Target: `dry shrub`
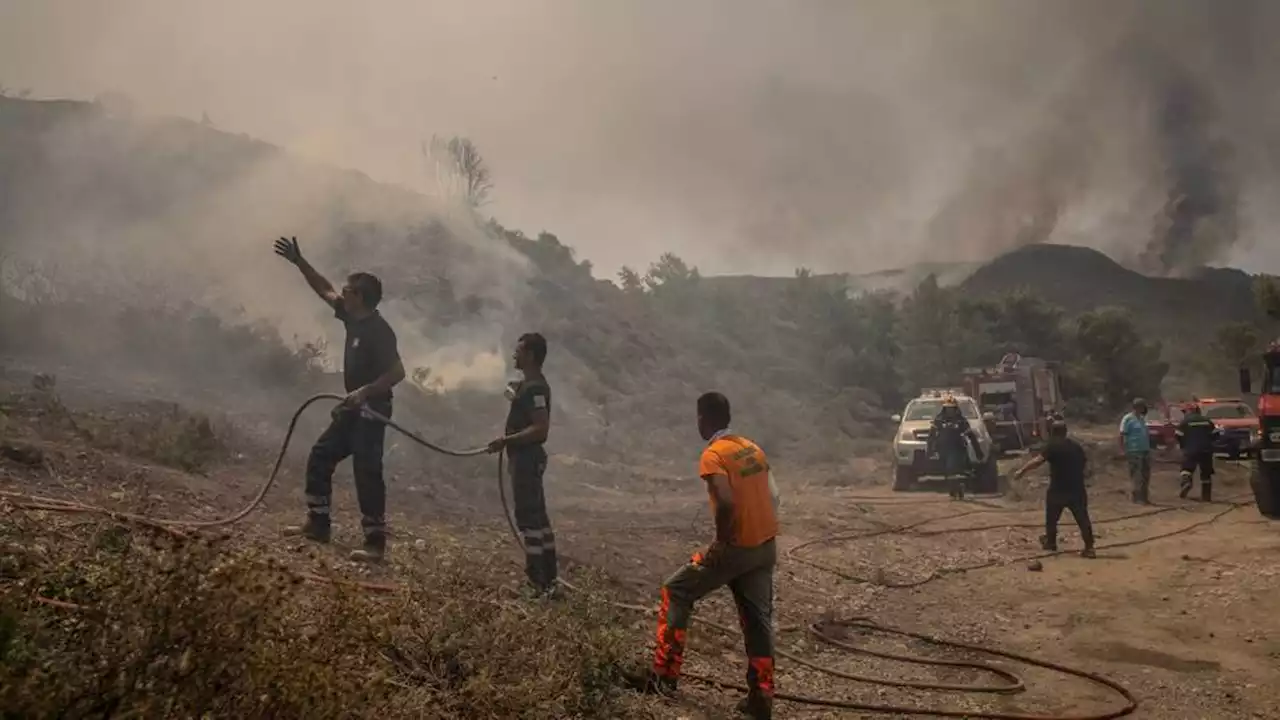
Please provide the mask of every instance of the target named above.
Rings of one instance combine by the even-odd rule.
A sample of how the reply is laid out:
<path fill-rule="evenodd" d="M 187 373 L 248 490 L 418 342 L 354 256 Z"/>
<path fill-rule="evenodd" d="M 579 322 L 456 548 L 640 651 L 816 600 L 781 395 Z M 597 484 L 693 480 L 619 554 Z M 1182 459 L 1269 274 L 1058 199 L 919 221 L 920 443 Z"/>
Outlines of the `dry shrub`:
<path fill-rule="evenodd" d="M 222 436 L 226 428 L 217 428 L 208 416 L 198 413 L 191 413 L 174 404 L 158 409 L 139 406 L 133 412 L 80 419 L 79 423 L 86 433 L 91 444 L 101 449 L 117 452 L 132 457 L 148 459 L 172 467 L 191 472 L 201 472 L 230 456 L 229 444 Z"/>
<path fill-rule="evenodd" d="M 47 546 L 34 539 L 47 527 L 14 511 L 0 527 L 4 561 L 0 577 L 7 590 L 0 598 L 0 703 L 6 717 L 203 717 L 461 718 L 650 717 L 645 701 L 619 690 L 617 669 L 637 647 L 624 630 L 629 624 L 593 592 L 548 605 L 507 599 L 497 579 L 509 563 L 444 549 L 415 569 L 396 568 L 409 575 L 401 592 L 379 595 L 347 586 L 310 583 L 260 552 L 222 540 L 178 541 L 104 523 L 93 536 Z M 75 604 L 76 609 L 35 602 L 37 596 Z"/>
<path fill-rule="evenodd" d="M 190 472 L 201 472 L 232 457 L 231 446 L 245 446 L 233 434 L 229 423 L 216 424 L 208 415 L 191 412 L 174 403 L 145 402 L 131 403 L 111 412 L 71 411 L 51 387 L 11 393 L 0 400 L 0 414 L 6 410 L 29 421 L 30 425 L 42 430 L 56 429 L 74 434 L 96 448 L 151 461 Z"/>

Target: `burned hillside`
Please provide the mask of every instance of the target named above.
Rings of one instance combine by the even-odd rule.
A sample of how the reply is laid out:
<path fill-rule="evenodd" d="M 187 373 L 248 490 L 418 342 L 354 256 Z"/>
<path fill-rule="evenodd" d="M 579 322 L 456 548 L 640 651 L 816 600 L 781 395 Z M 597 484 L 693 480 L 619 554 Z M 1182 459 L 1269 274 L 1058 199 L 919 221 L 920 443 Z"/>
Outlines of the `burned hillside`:
<path fill-rule="evenodd" d="M 965 293 L 992 295 L 1019 289 L 1026 289 L 1074 314 L 1107 305 L 1128 308 L 1141 328 L 1154 335 L 1179 341 L 1207 341 L 1220 325 L 1234 321 L 1262 322 L 1263 316 L 1255 301 L 1253 277 L 1234 269 L 1200 268 L 1189 271 L 1185 277 L 1151 277 L 1126 268 L 1094 249 L 1050 244 L 1027 246 L 998 257 L 976 271 L 959 286 Z"/>
<path fill-rule="evenodd" d="M 122 384 L 134 377 L 165 393 L 279 414 L 308 391 L 334 386 L 332 345 L 341 329 L 301 283 L 270 256 L 270 241 L 280 234 L 297 235 L 315 264 L 333 277 L 360 267 L 380 274 L 390 289 L 383 313 L 399 328 L 402 354 L 419 389 L 399 403 L 410 419 L 472 441 L 489 436 L 501 418 L 501 387 L 509 370 L 509 350 L 519 332 L 539 328 L 551 341 L 550 377 L 556 388 L 560 449 L 603 459 L 636 456 L 663 466 L 696 438 L 689 413 L 693 397 L 712 386 L 743 398 L 740 419 L 781 455 L 846 457 L 851 448 L 813 440 L 806 428 L 832 422 L 856 437 L 870 410 L 838 400 L 791 346 L 752 343 L 749 327 L 758 317 L 736 292 L 702 302 L 700 286 L 672 273 L 639 297 L 597 277 L 552 234 L 530 237 L 478 217 L 468 208 L 371 180 L 361 174 L 308 163 L 268 144 L 185 120 L 134 118 L 97 103 L 31 101 L 0 97 L 0 256 L 4 260 L 3 350 L 33 363 L 105 370 Z"/>

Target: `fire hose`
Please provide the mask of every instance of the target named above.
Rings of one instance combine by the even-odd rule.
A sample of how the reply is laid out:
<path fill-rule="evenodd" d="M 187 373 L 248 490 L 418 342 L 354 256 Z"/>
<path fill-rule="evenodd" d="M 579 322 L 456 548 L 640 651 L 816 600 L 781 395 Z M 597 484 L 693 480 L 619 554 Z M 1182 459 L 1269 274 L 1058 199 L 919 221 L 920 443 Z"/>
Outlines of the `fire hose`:
<path fill-rule="evenodd" d="M 1098 674 L 996 648 L 968 644 L 881 625 L 868 618 L 816 621 L 803 628 L 812 636 L 831 647 L 902 663 L 983 671 L 1004 681 L 1000 684 L 966 685 L 898 680 L 847 673 L 821 665 L 785 651 L 777 651 L 778 656 L 798 666 L 851 681 L 928 691 L 1009 694 L 1025 691 L 1025 683 L 1018 675 L 995 665 L 980 662 L 928 658 L 870 650 L 835 637 L 834 630 L 860 630 L 918 640 L 937 647 L 989 655 L 1073 676 L 1109 689 L 1124 699 L 1122 706 L 1103 712 L 1067 716 L 908 707 L 778 693 L 776 699 L 807 705 L 876 713 L 1001 720 L 1110 720 L 1132 714 L 1139 702 L 1125 686 Z M 23 507 L 64 512 L 92 512 L 163 528 L 207 528 L 230 525 L 242 520 L 259 507 L 276 481 L 300 417 L 313 404 L 322 400 L 343 401 L 343 396 L 325 393 L 309 397 L 293 414 L 271 472 L 252 500 L 235 514 L 212 520 L 159 519 L 61 500 L 5 492 L 0 495 L 29 501 Z M 792 548 L 786 556 L 854 581 L 871 582 L 797 557 L 795 553 L 802 548 L 824 541 L 853 540 L 872 536 L 907 532 L 924 523 L 980 512 L 970 511 L 942 518 L 932 518 L 906 526 L 885 528 L 851 536 L 830 535 Z M 367 418 L 386 424 L 414 442 L 437 453 L 454 457 L 472 457 L 488 452 L 487 446 L 459 451 L 436 444 L 365 406 L 358 410 Z M 513 520 L 506 495 L 503 456 L 499 453 L 497 478 L 504 516 L 515 542 L 523 551 L 523 541 Z M 947 575 L 1059 554 L 1051 552 L 1024 558 L 936 572 L 919 582 L 886 585 L 890 587 L 914 587 Z M 1206 520 L 1173 532 L 1135 541 L 1098 546 L 1102 548 L 1129 546 L 1175 535 L 1212 522 L 1246 503 L 1228 503 L 1228 508 Z M 723 688 L 746 692 L 746 686 L 692 673 L 685 673 L 686 677 Z M 615 607 L 631 611 L 653 613 L 653 607 L 609 601 Z M 731 628 L 703 619 L 696 623 L 730 634 Z M 1176 508 L 1168 508 L 1102 521 L 1107 522 L 1155 514 Z M 559 582 L 572 592 L 579 590 L 563 578 Z"/>

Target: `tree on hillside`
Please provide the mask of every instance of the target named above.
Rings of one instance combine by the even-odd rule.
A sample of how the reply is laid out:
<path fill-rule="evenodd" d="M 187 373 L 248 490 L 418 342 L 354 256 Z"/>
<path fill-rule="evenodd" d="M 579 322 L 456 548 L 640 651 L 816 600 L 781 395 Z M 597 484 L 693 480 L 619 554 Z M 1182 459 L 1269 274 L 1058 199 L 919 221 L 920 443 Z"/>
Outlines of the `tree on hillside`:
<path fill-rule="evenodd" d="M 843 368 L 844 376 L 839 378 L 840 384 L 846 387 L 860 387 L 875 393 L 883 406 L 897 407 L 903 402 L 902 391 L 903 378 L 900 366 L 900 349 L 897 341 L 899 316 L 893 297 L 887 293 L 872 293 L 860 296 L 848 303 L 850 320 L 848 324 L 849 330 L 844 340 L 849 351 L 848 360 Z"/>
<path fill-rule="evenodd" d="M 446 140 L 433 135 L 429 143 L 424 143 L 422 152 L 435 173 L 438 184 L 448 192 L 458 194 L 470 208 L 477 209 L 487 203 L 493 187 L 491 176 L 487 163 L 473 142 L 468 138 L 456 136 Z"/>
<path fill-rule="evenodd" d="M 1158 341 L 1147 341 L 1143 339 L 1129 313 L 1121 308 L 1103 308 L 1082 314 L 1077 320 L 1075 338 L 1089 375 L 1097 381 L 1096 393 L 1110 410 L 1122 409 L 1135 397 L 1159 398 L 1162 383 L 1170 365 L 1160 359 L 1162 347 Z"/>
<path fill-rule="evenodd" d="M 962 303 L 961 314 L 971 330 L 979 330 L 993 343 L 993 352 L 1012 352 L 1054 360 L 1063 359 L 1069 355 L 1068 338 L 1064 326 L 1065 313 L 1061 308 L 1028 291 L 1017 291 L 1000 296 Z M 973 327 L 976 322 L 981 327 Z"/>
<path fill-rule="evenodd" d="M 637 271 L 628 266 L 623 266 L 618 273 L 619 283 L 623 291 L 632 294 L 639 294 L 645 291 L 644 281 Z"/>
<path fill-rule="evenodd" d="M 1260 276 L 1256 282 L 1255 289 L 1259 306 L 1270 318 L 1280 320 L 1280 279 L 1273 276 Z"/>
<path fill-rule="evenodd" d="M 1233 369 L 1246 367 L 1252 364 L 1255 357 L 1261 349 L 1261 339 L 1256 327 L 1252 323 L 1244 322 L 1237 322 L 1220 327 L 1217 331 L 1214 343 L 1214 348 L 1222 359 Z"/>
<path fill-rule="evenodd" d="M 914 394 L 921 387 L 953 382 L 968 358 L 963 357 L 961 330 L 958 325 L 959 316 L 953 293 L 939 286 L 936 275 L 930 274 L 916 288 L 902 306 L 897 331 L 904 381 L 908 384 L 902 389 L 908 394 Z"/>
<path fill-rule="evenodd" d="M 673 253 L 666 252 L 656 262 L 651 264 L 647 273 L 644 278 L 644 283 L 649 290 L 658 293 L 675 291 L 687 289 L 700 278 L 699 272 L 696 267 L 691 267 L 682 259 Z"/>

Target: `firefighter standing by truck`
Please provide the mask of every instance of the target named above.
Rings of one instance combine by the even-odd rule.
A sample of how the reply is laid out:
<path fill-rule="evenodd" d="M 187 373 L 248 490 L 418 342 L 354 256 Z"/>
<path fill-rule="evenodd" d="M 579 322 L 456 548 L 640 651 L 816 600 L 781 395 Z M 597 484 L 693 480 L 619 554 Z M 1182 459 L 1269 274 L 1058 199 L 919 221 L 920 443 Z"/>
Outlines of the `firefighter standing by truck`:
<path fill-rule="evenodd" d="M 982 461 L 978 436 L 962 413 L 954 396 L 948 395 L 943 398 L 942 408 L 931 424 L 927 444 L 929 454 L 937 453 L 943 466 L 943 473 L 948 482 L 950 496 L 954 499 L 964 499 L 965 483 L 974 468 L 975 461 Z"/>
<path fill-rule="evenodd" d="M 1201 501 L 1210 502 L 1212 495 L 1212 479 L 1215 472 L 1214 465 L 1214 443 L 1221 430 L 1214 422 L 1202 414 L 1198 403 L 1192 403 L 1185 407 L 1184 418 L 1176 429 L 1176 436 L 1183 455 L 1180 476 L 1180 498 L 1186 498 L 1193 488 L 1194 471 L 1199 470 L 1201 482 Z"/>

